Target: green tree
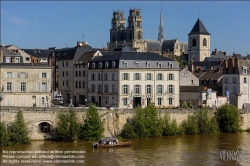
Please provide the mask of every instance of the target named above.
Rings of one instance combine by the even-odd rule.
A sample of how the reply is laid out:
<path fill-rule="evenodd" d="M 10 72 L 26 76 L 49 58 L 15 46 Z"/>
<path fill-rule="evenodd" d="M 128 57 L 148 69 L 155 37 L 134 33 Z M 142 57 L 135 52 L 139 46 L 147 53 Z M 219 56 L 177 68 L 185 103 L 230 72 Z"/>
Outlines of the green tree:
<path fill-rule="evenodd" d="M 166 115 L 163 119 L 163 135 L 165 136 L 172 135 L 176 135 L 180 133 L 180 131 L 178 125 L 175 118 L 174 120 L 173 118 L 172 122 L 169 115 Z"/>
<path fill-rule="evenodd" d="M 98 139 L 103 136 L 102 135 L 104 131 L 104 125 L 98 113 L 98 111 L 95 105 L 91 104 L 89 107 L 89 109 L 87 111 L 86 117 L 84 119 L 84 123 L 81 127 L 81 131 L 79 137 L 81 138 L 79 139 L 90 140 L 94 140 Z"/>
<path fill-rule="evenodd" d="M 7 146 L 9 141 L 8 137 L 8 133 L 6 127 L 2 121 L 0 124 L 0 146 Z"/>
<path fill-rule="evenodd" d="M 181 127 L 183 132 L 186 134 L 191 134 L 189 135 L 196 134 L 198 133 L 198 129 L 197 118 L 196 120 L 195 116 L 191 115 L 188 115 L 188 118 L 181 123 Z"/>
<path fill-rule="evenodd" d="M 16 116 L 16 118 L 15 120 L 8 129 L 9 139 L 10 143 L 13 144 L 26 144 L 30 143 L 30 140 L 28 134 L 28 130 L 24 120 L 23 114 L 21 110 L 19 110 Z"/>
<path fill-rule="evenodd" d="M 241 131 L 240 130 L 240 116 L 239 112 L 235 106 L 231 106 L 228 104 L 226 104 L 222 106 L 217 110 L 217 116 L 216 116 L 219 127 L 222 132 L 230 133 L 235 132 Z"/>
<path fill-rule="evenodd" d="M 68 111 L 60 112 L 58 115 L 58 119 L 56 131 L 56 139 L 59 141 L 69 142 L 73 142 L 73 141 L 77 140 L 79 134 L 80 128 L 80 123 L 75 111 L 71 109 Z"/>

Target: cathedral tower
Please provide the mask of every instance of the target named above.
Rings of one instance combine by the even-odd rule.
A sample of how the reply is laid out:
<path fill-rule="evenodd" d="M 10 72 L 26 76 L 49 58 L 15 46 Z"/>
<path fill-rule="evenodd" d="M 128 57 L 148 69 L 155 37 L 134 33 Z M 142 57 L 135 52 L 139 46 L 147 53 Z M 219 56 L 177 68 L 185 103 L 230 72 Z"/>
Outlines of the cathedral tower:
<path fill-rule="evenodd" d="M 190 65 L 191 61 L 203 61 L 206 57 L 210 57 L 210 34 L 206 29 L 199 17 L 189 35 L 188 33 L 188 55 L 189 63 Z"/>
<path fill-rule="evenodd" d="M 158 39 L 162 45 L 164 38 L 164 33 L 163 28 L 164 30 L 163 26 L 162 13 L 162 9 L 161 7 L 160 18 L 160 22 L 158 35 Z"/>

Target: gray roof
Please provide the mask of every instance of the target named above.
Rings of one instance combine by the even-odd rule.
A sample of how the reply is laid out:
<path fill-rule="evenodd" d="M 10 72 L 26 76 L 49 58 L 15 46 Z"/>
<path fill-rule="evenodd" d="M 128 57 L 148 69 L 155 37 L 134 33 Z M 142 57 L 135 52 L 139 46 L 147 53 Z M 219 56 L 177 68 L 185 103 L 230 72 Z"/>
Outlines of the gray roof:
<path fill-rule="evenodd" d="M 206 61 L 213 61 L 220 62 L 221 58 L 222 59 L 224 58 L 214 57 L 207 57 L 203 60 Z"/>
<path fill-rule="evenodd" d="M 22 56 L 20 54 L 16 53 L 11 50 L 10 50 L 5 47 L 1 47 L 0 49 L 4 50 L 3 51 L 3 56 Z"/>
<path fill-rule="evenodd" d="M 201 20 L 200 21 L 199 17 L 195 24 L 193 28 L 189 34 L 188 35 L 198 34 L 209 35 L 211 34 L 206 30 L 206 29 Z"/>
<path fill-rule="evenodd" d="M 170 40 L 164 40 L 162 44 L 162 50 L 163 52 L 169 50 L 171 52 L 172 52 L 175 45 L 175 43 L 177 40 L 178 39 L 174 39 Z"/>
<path fill-rule="evenodd" d="M 146 40 L 147 44 L 147 50 L 150 50 L 154 52 L 157 51 L 161 51 L 162 49 L 161 50 L 161 45 L 160 41 L 156 40 Z"/>
<path fill-rule="evenodd" d="M 33 56 L 39 58 L 48 58 L 49 52 L 50 54 L 51 50 L 37 49 L 20 49 L 22 50 L 31 56 Z"/>

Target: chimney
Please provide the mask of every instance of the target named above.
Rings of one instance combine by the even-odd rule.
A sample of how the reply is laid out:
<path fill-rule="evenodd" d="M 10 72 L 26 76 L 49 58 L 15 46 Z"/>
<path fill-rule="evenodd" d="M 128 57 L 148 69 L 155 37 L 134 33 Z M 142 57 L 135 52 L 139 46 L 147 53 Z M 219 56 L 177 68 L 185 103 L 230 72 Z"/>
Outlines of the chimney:
<path fill-rule="evenodd" d="M 215 55 L 217 55 L 218 51 L 217 53 L 217 48 L 215 48 Z"/>
<path fill-rule="evenodd" d="M 212 66 L 210 66 L 210 70 L 213 71 L 214 69 L 214 67 Z"/>
<path fill-rule="evenodd" d="M 31 56 L 31 61 L 30 65 L 33 66 L 34 62 L 34 56 Z"/>
<path fill-rule="evenodd" d="M 49 66 L 52 66 L 52 60 L 51 55 L 48 59 L 48 62 Z"/>
<path fill-rule="evenodd" d="M 223 53 L 226 57 L 226 52 L 224 52 Z"/>
<path fill-rule="evenodd" d="M 198 69 L 198 73 L 201 73 L 202 71 L 200 66 Z"/>
<path fill-rule="evenodd" d="M 229 59 L 228 60 L 228 74 L 233 74 L 233 59 L 231 58 Z"/>
<path fill-rule="evenodd" d="M 234 73 L 237 74 L 238 74 L 239 70 L 238 71 L 239 65 L 238 67 L 239 63 L 238 58 L 236 56 L 234 63 Z"/>
<path fill-rule="evenodd" d="M 0 63 L 3 63 L 3 51 L 4 50 L 0 49 Z"/>

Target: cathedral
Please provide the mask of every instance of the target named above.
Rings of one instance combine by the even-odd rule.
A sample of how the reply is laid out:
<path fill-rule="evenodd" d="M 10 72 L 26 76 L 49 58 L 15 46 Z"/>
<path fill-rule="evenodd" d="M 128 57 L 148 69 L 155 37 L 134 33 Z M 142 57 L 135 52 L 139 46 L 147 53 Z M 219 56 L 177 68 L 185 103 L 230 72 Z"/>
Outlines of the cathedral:
<path fill-rule="evenodd" d="M 126 22 L 123 11 L 113 11 L 113 17 L 111 21 L 110 38 L 110 42 L 106 43 L 109 50 L 114 50 L 126 46 L 131 47 L 134 51 L 143 52 L 151 52 L 159 54 L 168 57 L 178 56 L 185 64 L 189 64 L 193 61 L 203 61 L 206 57 L 210 57 L 210 34 L 206 29 L 199 17 L 191 31 L 188 35 L 188 42 L 181 42 L 177 39 L 165 40 L 164 37 L 164 31 L 162 13 L 161 9 L 160 16 L 160 22 L 158 34 L 158 40 L 143 40 L 143 33 L 142 18 L 140 9 L 134 9 L 129 10 L 128 22 L 128 26 L 126 28 Z"/>

